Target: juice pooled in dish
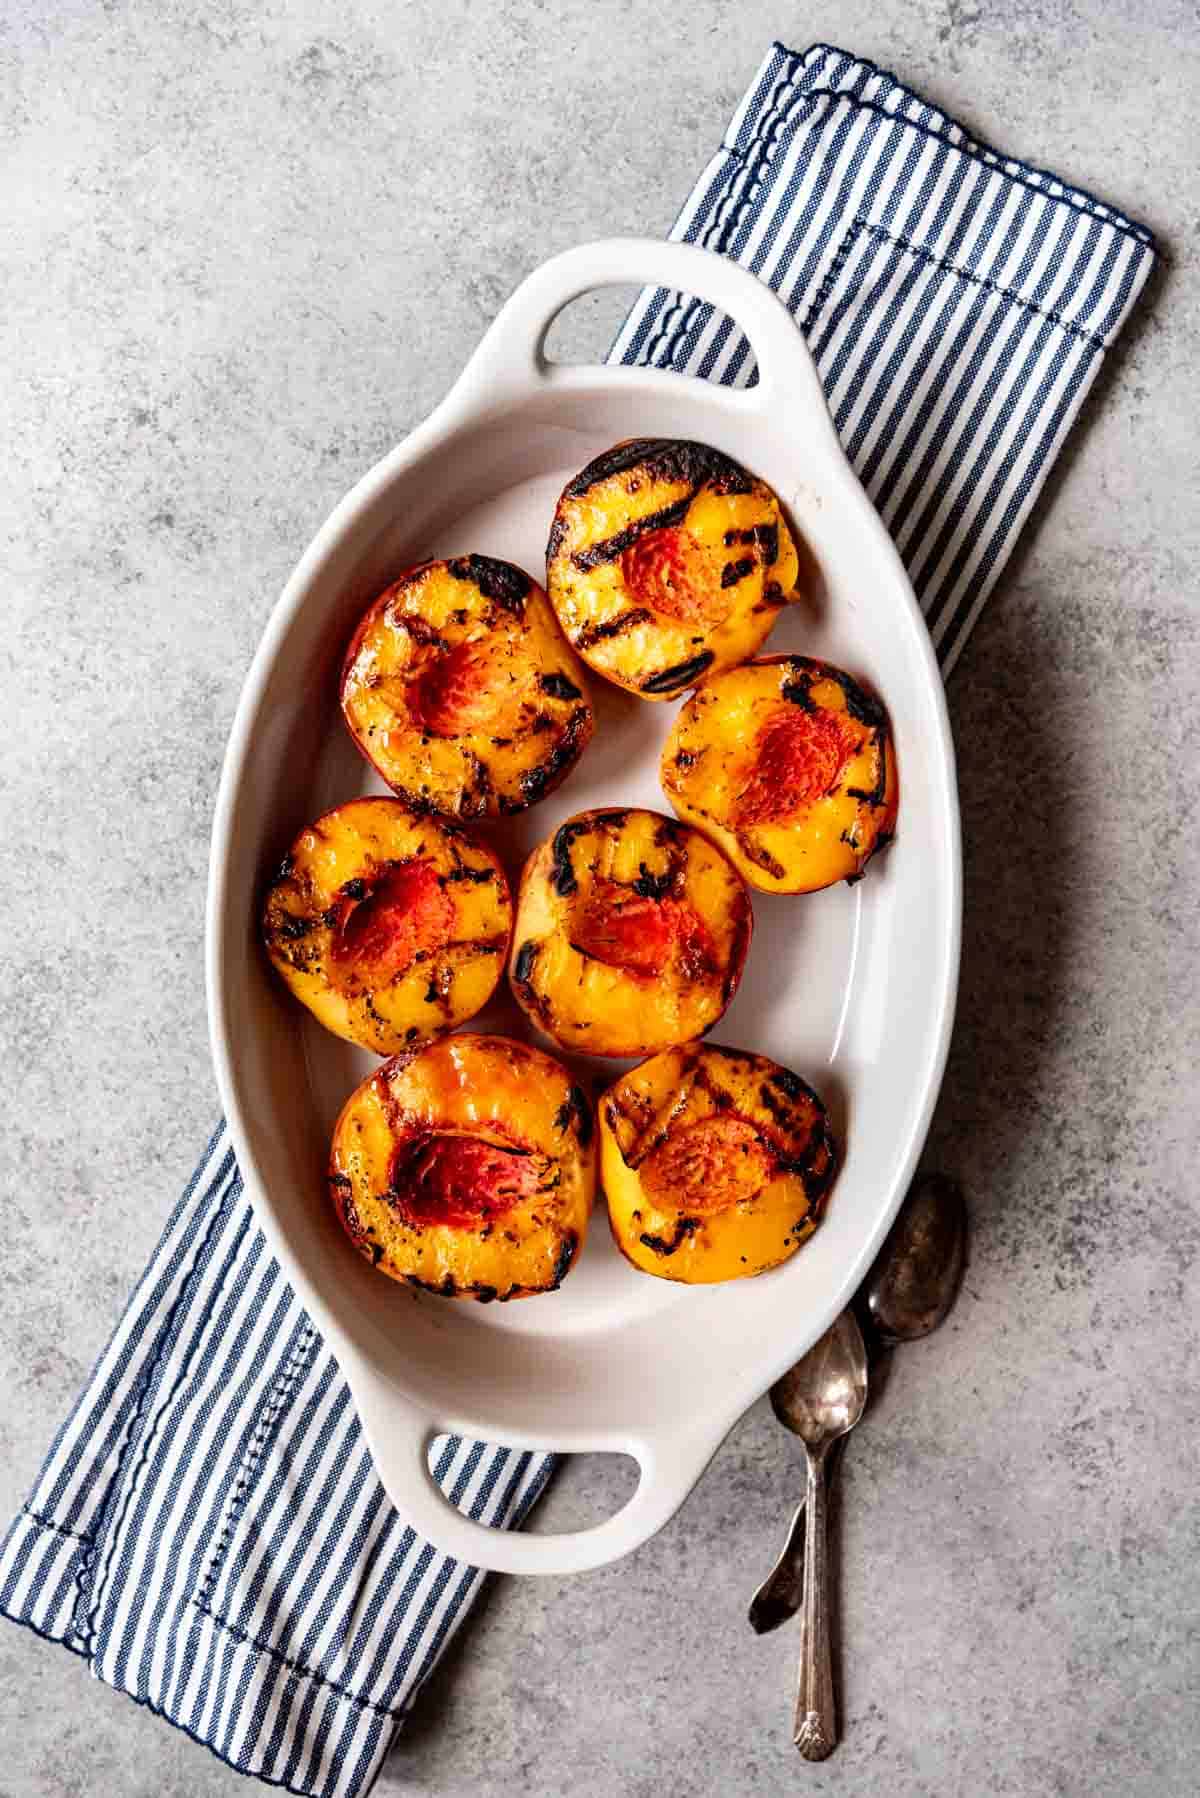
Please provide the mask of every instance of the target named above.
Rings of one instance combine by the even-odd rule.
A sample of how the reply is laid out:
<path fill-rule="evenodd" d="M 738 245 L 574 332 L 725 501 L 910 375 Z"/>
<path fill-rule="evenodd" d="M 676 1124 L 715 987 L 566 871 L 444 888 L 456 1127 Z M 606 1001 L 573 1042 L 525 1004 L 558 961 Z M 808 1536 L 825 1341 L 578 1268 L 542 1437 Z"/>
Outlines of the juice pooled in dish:
<path fill-rule="evenodd" d="M 298 835 L 267 893 L 261 925 L 270 961 L 297 998 L 333 1033 L 383 1056 L 421 1042 L 470 1019 L 488 1000 L 502 975 L 513 915 L 503 868 L 492 850 L 442 819 L 416 816 L 396 799 L 377 797 L 351 801 L 327 813 Z"/>
<path fill-rule="evenodd" d="M 687 1283 L 714 1283 L 755 1275 L 786 1261 L 816 1229 L 837 1167 L 836 1149 L 822 1102 L 800 1077 L 765 1057 L 712 1045 L 688 1043 L 649 1059 L 613 1084 L 599 1101 L 601 1174 L 614 1239 L 624 1256 L 644 1273 Z"/>
<path fill-rule="evenodd" d="M 639 1056 L 704 1033 L 718 1021 L 738 988 L 754 925 L 747 887 L 725 856 L 699 833 L 659 813 L 637 809 L 585 811 L 572 818 L 530 856 L 522 876 L 509 972 L 513 993 L 530 1018 L 560 1046 L 601 1056 Z"/>
<path fill-rule="evenodd" d="M 519 567 L 490 557 L 471 555 L 412 567 L 375 600 L 358 627 L 345 660 L 341 692 L 343 715 L 357 745 L 392 790 L 415 809 L 466 818 L 517 813 L 540 800 L 566 777 L 591 738 L 593 718 L 579 663 L 560 633 L 544 592 Z"/>
<path fill-rule="evenodd" d="M 860 877 L 872 856 L 893 838 L 898 804 L 898 784 L 891 728 L 884 706 L 841 669 L 800 655 L 761 658 L 705 682 L 683 707 L 666 741 L 661 760 L 662 785 L 678 815 L 708 833 L 753 886 L 767 892 L 799 894 Z"/>
<path fill-rule="evenodd" d="M 504 1300 L 555 1290 L 570 1271 L 585 1239 L 595 1183 L 592 1109 L 563 1066 L 534 1048 L 502 1037 L 460 1034 L 390 1060 L 350 1095 L 334 1130 L 329 1177 L 330 1193 L 339 1219 L 357 1249 L 384 1274 L 445 1297 Z"/>
<path fill-rule="evenodd" d="M 557 507 L 547 550 L 547 590 L 562 627 L 576 650 L 600 675 L 648 700 L 674 698 L 705 676 L 751 656 L 766 638 L 783 607 L 797 598 L 798 556 L 776 493 L 733 459 L 704 444 L 685 440 L 646 438 L 622 443 L 590 463 L 564 490 Z"/>

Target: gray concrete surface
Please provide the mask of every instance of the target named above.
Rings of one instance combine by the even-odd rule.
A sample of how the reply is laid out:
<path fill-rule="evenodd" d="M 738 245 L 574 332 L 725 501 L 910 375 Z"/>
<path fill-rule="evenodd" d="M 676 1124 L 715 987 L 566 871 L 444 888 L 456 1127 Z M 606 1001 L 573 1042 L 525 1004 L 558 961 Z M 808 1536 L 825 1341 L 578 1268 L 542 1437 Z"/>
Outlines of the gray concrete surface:
<path fill-rule="evenodd" d="M 1169 0 L 870 0 L 658 4 L 176 0 L 15 0 L 0 19 L 3 305 L 3 829 L 4 1306 L 0 1318 L 0 1511 L 19 1503 L 215 1115 L 202 1001 L 200 941 L 208 819 L 224 739 L 248 657 L 284 576 L 335 498 L 440 396 L 510 285 L 551 250 L 605 231 L 665 231 L 770 38 L 837 41 L 888 64 L 993 139 L 1104 193 L 1161 233 L 1167 265 L 1089 405 L 1028 535 L 951 681 L 968 850 L 961 1018 L 928 1158 L 962 1177 L 974 1208 L 974 1255 L 962 1304 L 943 1334 L 906 1352 L 846 1460 L 843 1515 L 846 1746 L 824 1770 L 798 1767 L 787 1733 L 794 1638 L 751 1639 L 743 1612 L 797 1488 L 797 1458 L 761 1406 L 746 1418 L 678 1519 L 632 1561 L 579 1582 L 498 1583 L 443 1667 L 380 1780 L 382 1794 L 587 1793 L 590 1798 L 791 1793 L 1187 1797 L 1197 1789 L 1197 1027 L 1198 725 L 1195 96 L 1200 89 L 1200 29 L 1193 6 Z M 0 1792 L 7 1798 L 214 1798 L 246 1790 L 234 1774 L 30 1635 L 0 1626 Z M 545 1504 L 543 1524 L 614 1504 L 620 1471 L 591 1461 L 572 1465 Z"/>

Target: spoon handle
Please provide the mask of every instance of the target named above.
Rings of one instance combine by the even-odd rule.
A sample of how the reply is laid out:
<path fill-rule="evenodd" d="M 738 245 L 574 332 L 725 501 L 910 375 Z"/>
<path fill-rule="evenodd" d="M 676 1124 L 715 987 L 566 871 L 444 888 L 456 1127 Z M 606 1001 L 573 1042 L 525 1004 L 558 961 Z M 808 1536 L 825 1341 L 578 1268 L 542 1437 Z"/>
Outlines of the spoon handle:
<path fill-rule="evenodd" d="M 837 1741 L 831 1658 L 825 1463 L 828 1443 L 806 1451 L 808 1464 L 801 1660 L 793 1739 L 803 1758 L 817 1762 L 829 1757 Z"/>

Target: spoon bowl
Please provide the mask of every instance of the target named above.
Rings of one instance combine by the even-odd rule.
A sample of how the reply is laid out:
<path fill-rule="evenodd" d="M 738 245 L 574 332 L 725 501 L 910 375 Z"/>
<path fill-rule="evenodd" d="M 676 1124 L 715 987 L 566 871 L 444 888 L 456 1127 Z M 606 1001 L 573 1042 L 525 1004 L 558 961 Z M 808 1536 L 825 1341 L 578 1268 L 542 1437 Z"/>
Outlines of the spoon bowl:
<path fill-rule="evenodd" d="M 929 1173 L 915 1181 L 860 1293 L 870 1325 L 882 1346 L 890 1346 L 923 1338 L 943 1322 L 957 1296 L 966 1263 L 966 1209 L 960 1189 L 944 1175 Z"/>
<path fill-rule="evenodd" d="M 770 1392 L 771 1404 L 779 1421 L 813 1449 L 830 1444 L 853 1428 L 862 1416 L 867 1396 L 867 1355 L 863 1336 L 852 1312 L 846 1309 L 818 1342 L 774 1384 Z"/>

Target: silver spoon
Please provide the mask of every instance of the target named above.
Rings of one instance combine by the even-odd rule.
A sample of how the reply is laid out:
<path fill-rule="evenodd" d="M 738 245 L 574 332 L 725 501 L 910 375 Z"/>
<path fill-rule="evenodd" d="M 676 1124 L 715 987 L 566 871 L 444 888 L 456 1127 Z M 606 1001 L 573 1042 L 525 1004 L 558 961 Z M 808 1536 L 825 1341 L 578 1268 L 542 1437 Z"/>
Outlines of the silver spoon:
<path fill-rule="evenodd" d="M 855 1302 L 865 1317 L 873 1345 L 887 1347 L 927 1335 L 945 1319 L 957 1296 L 965 1263 L 966 1213 L 960 1189 L 940 1174 L 918 1176 Z M 803 1587 L 804 1501 L 796 1509 L 780 1557 L 750 1602 L 749 1621 L 756 1633 L 763 1634 L 779 1626 L 800 1609 Z"/>
<path fill-rule="evenodd" d="M 915 1340 L 932 1332 L 944 1321 L 958 1294 L 965 1265 L 967 1229 L 965 1205 L 959 1188 L 944 1175 L 930 1174 L 919 1178 L 909 1193 L 859 1295 L 878 1340 L 884 1347 Z"/>
<path fill-rule="evenodd" d="M 830 1642 L 830 1620 L 826 1514 L 826 1464 L 831 1446 L 860 1420 L 867 1396 L 867 1356 L 862 1334 L 851 1310 L 844 1311 L 813 1348 L 772 1386 L 770 1398 L 778 1419 L 804 1442 L 807 1464 L 801 1661 L 793 1740 L 806 1760 L 823 1760 L 832 1752 L 837 1740 Z"/>

